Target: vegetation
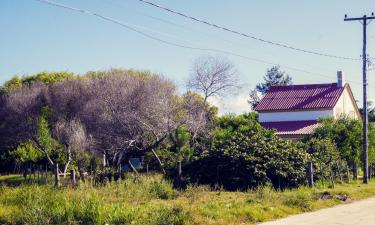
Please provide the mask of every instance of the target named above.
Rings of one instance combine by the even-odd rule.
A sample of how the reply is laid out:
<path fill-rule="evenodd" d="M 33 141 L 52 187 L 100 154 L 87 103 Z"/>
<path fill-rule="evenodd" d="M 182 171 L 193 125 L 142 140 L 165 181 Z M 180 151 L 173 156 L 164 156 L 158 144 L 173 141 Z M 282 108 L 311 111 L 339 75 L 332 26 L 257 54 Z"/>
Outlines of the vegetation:
<path fill-rule="evenodd" d="M 280 139 L 273 131 L 265 129 L 258 123 L 257 113 L 217 116 L 217 108 L 207 103 L 207 98 L 227 92 L 236 87 L 233 64 L 213 58 L 203 58 L 196 62 L 189 84 L 191 89 L 200 92 L 203 96 L 191 91 L 179 96 L 173 82 L 158 75 L 145 71 L 125 70 L 93 71 L 81 76 L 68 73 L 43 73 L 21 78 L 16 77 L 2 86 L 0 94 L 0 172 L 23 174 L 0 178 L 0 224 L 202 224 L 255 223 L 337 204 L 348 199 L 358 199 L 375 194 L 371 188 L 375 185 L 358 186 L 356 181 L 362 152 L 360 122 L 343 117 L 338 120 L 324 119 L 314 134 L 302 141 L 291 142 Z M 257 86 L 256 92 L 264 93 L 272 84 L 288 85 L 292 80 L 276 66 L 267 71 L 264 83 Z M 375 161 L 375 127 L 370 123 L 369 132 L 369 152 L 370 164 Z M 311 189 L 304 186 L 307 182 L 306 169 L 307 163 L 312 161 L 315 173 L 315 186 Z M 144 159 L 141 166 L 136 166 L 131 162 L 133 158 Z M 349 172 L 348 166 L 352 167 L 352 177 Z"/>
<path fill-rule="evenodd" d="M 333 148 L 337 148 L 339 155 L 339 160 L 342 160 L 346 165 L 350 166 L 353 174 L 353 178 L 357 180 L 358 170 L 358 163 L 360 166 L 363 158 L 362 151 L 362 125 L 360 121 L 351 119 L 345 117 L 341 117 L 340 119 L 334 120 L 330 118 L 320 120 L 321 126 L 307 139 L 319 140 L 326 143 L 332 142 L 334 144 Z M 369 123 L 369 162 L 374 162 L 375 158 L 375 128 L 373 123 Z M 337 159 L 335 163 L 337 165 Z M 330 163 L 325 165 L 331 165 Z"/>
<path fill-rule="evenodd" d="M 301 187 L 297 189 L 278 191 L 268 186 L 264 186 L 244 192 L 228 192 L 221 190 L 214 190 L 204 186 L 189 186 L 185 191 L 178 191 L 173 188 L 171 183 L 165 180 L 160 175 L 144 176 L 136 178 L 131 176 L 124 180 L 94 188 L 87 183 L 82 185 L 78 188 L 61 188 L 56 190 L 50 185 L 26 185 L 10 188 L 4 185 L 0 189 L 0 224 L 26 224 L 30 225 L 43 224 L 148 224 L 195 224 L 199 225 L 215 224 L 219 225 L 234 224 L 253 224 L 286 216 L 292 214 L 306 212 L 343 203 L 352 200 L 356 200 L 375 195 L 375 183 L 372 182 L 368 185 L 354 183 L 337 185 L 335 189 Z M 1 177 L 0 182 L 10 178 Z"/>
<path fill-rule="evenodd" d="M 270 86 L 279 85 L 288 85 L 292 84 L 292 79 L 289 75 L 282 71 L 281 71 L 279 66 L 274 66 L 267 70 L 267 71 L 263 78 L 263 82 L 256 85 L 255 89 L 251 90 L 249 94 L 249 98 L 248 103 L 249 103 L 251 108 L 254 109 L 258 104 L 261 98 L 265 95 L 268 90 Z"/>
<path fill-rule="evenodd" d="M 227 189 L 233 190 L 246 189 L 267 184 L 272 184 L 277 188 L 294 187 L 304 183 L 305 179 L 305 166 L 307 162 L 308 156 L 304 149 L 293 143 L 282 140 L 276 136 L 273 132 L 261 127 L 256 118 L 256 114 L 247 114 L 238 116 L 229 115 L 219 118 L 217 122 L 217 127 L 214 132 L 214 136 L 211 143 L 210 150 L 201 154 L 199 158 L 190 164 L 186 169 L 186 173 L 190 182 L 208 184 L 212 186 L 222 186 Z"/>

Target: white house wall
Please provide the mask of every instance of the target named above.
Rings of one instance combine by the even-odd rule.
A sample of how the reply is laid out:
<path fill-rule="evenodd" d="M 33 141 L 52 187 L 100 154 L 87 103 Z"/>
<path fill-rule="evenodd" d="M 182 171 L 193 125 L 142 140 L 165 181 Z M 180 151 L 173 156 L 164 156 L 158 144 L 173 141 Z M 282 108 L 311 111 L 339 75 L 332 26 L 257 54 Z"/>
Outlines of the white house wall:
<path fill-rule="evenodd" d="M 357 104 L 355 102 L 353 103 L 352 99 L 350 96 L 348 88 L 345 88 L 345 89 L 339 99 L 334 108 L 334 114 L 335 118 L 339 118 L 342 115 L 346 115 L 350 117 L 350 118 L 357 119 L 359 118 L 359 115 L 357 115 L 356 106 L 353 104 Z"/>
<path fill-rule="evenodd" d="M 285 112 L 259 112 L 259 121 L 262 122 L 272 122 L 291 121 L 295 121 L 316 120 L 322 118 L 333 117 L 333 110 L 318 110 L 316 111 L 305 111 Z"/>

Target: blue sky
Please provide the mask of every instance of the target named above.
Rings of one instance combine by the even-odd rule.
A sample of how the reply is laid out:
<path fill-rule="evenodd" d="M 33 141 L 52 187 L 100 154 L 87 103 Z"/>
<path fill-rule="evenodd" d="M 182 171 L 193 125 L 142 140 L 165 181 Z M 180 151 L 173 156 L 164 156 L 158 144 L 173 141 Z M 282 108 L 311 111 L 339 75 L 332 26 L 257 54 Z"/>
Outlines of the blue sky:
<path fill-rule="evenodd" d="M 145 69 L 161 74 L 174 80 L 182 93 L 193 60 L 201 55 L 209 53 L 172 47 L 140 35 L 117 25 L 92 16 L 78 13 L 51 6 L 32 0 L 0 0 L 0 27 L 1 31 L 0 52 L 0 84 L 9 79 L 14 75 L 32 74 L 42 71 L 70 71 L 78 73 L 84 73 L 90 70 L 106 69 L 114 67 Z M 178 11 L 269 40 L 287 44 L 300 48 L 355 58 L 360 56 L 362 47 L 362 25 L 358 22 L 343 22 L 344 13 L 350 16 L 358 16 L 375 11 L 373 0 L 317 0 L 313 1 L 303 0 L 239 0 L 235 1 L 213 0 L 149 0 Z M 361 62 L 333 59 L 301 53 L 265 44 L 211 28 L 206 26 L 146 5 L 136 0 L 54 0 L 60 3 L 100 13 L 136 27 L 141 30 L 156 37 L 181 44 L 204 48 L 220 49 L 282 65 L 281 68 L 292 76 L 294 83 L 313 83 L 336 82 L 336 70 L 343 70 L 357 99 L 361 100 Z M 221 112 L 242 112 L 250 110 L 246 101 L 248 92 L 261 80 L 265 72 L 270 65 L 228 55 L 228 58 L 236 65 L 243 88 L 236 95 L 211 100 L 220 107 Z M 375 21 L 368 26 L 368 53 L 375 58 Z M 370 99 L 375 99 L 375 69 L 368 74 L 370 87 L 369 92 Z M 299 70 L 310 71 L 305 73 Z"/>

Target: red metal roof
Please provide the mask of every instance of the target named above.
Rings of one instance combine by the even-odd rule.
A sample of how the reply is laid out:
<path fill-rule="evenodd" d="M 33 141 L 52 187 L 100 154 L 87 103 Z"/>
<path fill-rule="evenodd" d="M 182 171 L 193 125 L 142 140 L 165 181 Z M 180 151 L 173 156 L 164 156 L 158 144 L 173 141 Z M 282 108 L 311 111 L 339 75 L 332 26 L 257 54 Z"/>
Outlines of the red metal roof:
<path fill-rule="evenodd" d="M 300 85 L 276 86 L 271 86 L 266 94 L 259 103 L 255 109 L 255 111 L 282 111 L 303 110 L 314 109 L 333 108 L 337 102 L 342 93 L 346 86 L 342 87 L 337 87 L 337 83 L 330 83 L 328 84 L 322 84 Z"/>
<path fill-rule="evenodd" d="M 314 120 L 310 120 L 306 121 L 293 121 L 273 122 L 264 122 L 260 123 L 264 128 L 269 129 L 275 129 L 277 135 L 301 135 L 310 134 L 314 132 L 314 131 L 319 125 L 318 121 Z"/>

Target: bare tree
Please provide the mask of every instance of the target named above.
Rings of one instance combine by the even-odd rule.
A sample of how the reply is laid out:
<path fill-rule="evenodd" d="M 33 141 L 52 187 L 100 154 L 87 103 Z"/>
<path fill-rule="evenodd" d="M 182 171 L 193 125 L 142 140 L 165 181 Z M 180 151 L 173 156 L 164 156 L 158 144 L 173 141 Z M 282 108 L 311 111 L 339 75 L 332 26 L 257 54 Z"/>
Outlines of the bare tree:
<path fill-rule="evenodd" d="M 204 103 L 204 99 L 199 95 L 195 93 L 191 92 L 187 92 L 183 97 L 183 109 L 185 113 L 183 124 L 187 127 L 188 131 L 191 133 L 193 142 L 198 136 L 207 136 L 214 127 L 214 117 L 217 112 L 217 108 Z"/>
<path fill-rule="evenodd" d="M 162 165 L 161 161 L 156 154 L 155 150 L 158 146 L 178 124 L 178 101 L 174 84 L 168 80 L 146 72 L 117 71 L 107 71 L 104 75 L 95 77 L 91 79 L 91 90 L 96 93 L 95 104 L 88 104 L 87 109 L 93 110 L 99 126 L 93 127 L 96 131 L 94 136 L 98 139 L 107 144 L 105 154 L 110 151 L 117 164 L 133 153 L 143 151 L 151 151 Z M 94 91 L 100 89 L 100 92 Z M 92 113 L 88 112 L 87 115 Z"/>
<path fill-rule="evenodd" d="M 90 144 L 90 137 L 87 136 L 84 127 L 78 119 L 73 119 L 69 121 L 63 120 L 58 121 L 55 125 L 54 133 L 59 142 L 65 146 L 67 155 L 67 161 L 65 165 L 64 172 L 64 176 L 65 176 L 70 164 L 72 163 L 73 157 L 74 155 L 76 159 L 78 154 L 86 150 Z"/>
<path fill-rule="evenodd" d="M 195 60 L 192 67 L 191 71 L 191 75 L 187 85 L 188 90 L 193 90 L 203 94 L 204 100 L 204 104 L 206 104 L 208 98 L 214 96 L 220 96 L 224 94 L 230 93 L 239 88 L 237 76 L 237 72 L 234 66 L 228 59 L 216 56 L 202 56 Z"/>

